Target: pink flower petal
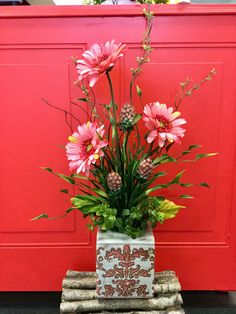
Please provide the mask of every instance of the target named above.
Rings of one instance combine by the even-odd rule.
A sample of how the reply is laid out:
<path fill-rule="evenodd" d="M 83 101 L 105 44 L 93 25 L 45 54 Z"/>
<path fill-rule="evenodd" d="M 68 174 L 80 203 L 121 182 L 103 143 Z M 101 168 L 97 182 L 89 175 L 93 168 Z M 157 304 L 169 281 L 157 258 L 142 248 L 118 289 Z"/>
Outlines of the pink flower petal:
<path fill-rule="evenodd" d="M 156 130 L 154 130 L 150 132 L 147 138 L 147 142 L 150 143 L 154 141 L 158 134 Z"/>
<path fill-rule="evenodd" d="M 180 138 L 184 137 L 185 130 L 181 126 L 186 123 L 186 120 L 182 118 L 178 118 L 181 114 L 175 110 L 175 113 L 173 107 L 167 108 L 166 104 L 160 104 L 159 102 L 155 102 L 150 104 L 145 105 L 143 112 L 144 113 L 143 118 L 146 127 L 151 131 L 147 138 L 147 142 L 150 143 L 156 138 L 160 147 L 164 146 L 166 141 L 180 143 Z"/>
<path fill-rule="evenodd" d="M 89 122 L 78 126 L 78 133 L 76 132 L 73 133 L 73 136 L 69 137 L 72 142 L 67 143 L 66 148 L 66 152 L 67 158 L 71 161 L 69 164 L 70 170 L 76 170 L 77 173 L 83 172 L 87 175 L 89 174 L 90 166 L 95 163 L 99 157 L 105 155 L 101 149 L 108 145 L 107 141 L 102 140 L 101 138 L 104 133 L 104 126 L 97 127 L 97 124 L 93 122 Z M 77 141 L 74 140 L 75 137 Z"/>
<path fill-rule="evenodd" d="M 87 78 L 89 82 L 89 86 L 92 87 L 95 85 L 101 75 L 111 70 L 111 69 L 115 64 L 119 58 L 123 57 L 124 53 L 123 53 L 125 46 L 124 44 L 115 44 L 114 40 L 110 41 L 100 45 L 96 43 L 91 46 L 90 49 L 85 51 L 82 55 L 84 59 L 77 60 L 77 64 L 78 80 L 80 81 Z"/>

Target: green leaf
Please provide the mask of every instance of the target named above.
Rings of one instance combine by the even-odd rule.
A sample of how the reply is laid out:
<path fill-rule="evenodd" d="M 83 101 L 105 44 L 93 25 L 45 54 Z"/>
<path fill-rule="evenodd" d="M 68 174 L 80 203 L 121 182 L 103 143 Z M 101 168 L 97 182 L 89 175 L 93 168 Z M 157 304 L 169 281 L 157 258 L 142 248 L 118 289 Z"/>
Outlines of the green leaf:
<path fill-rule="evenodd" d="M 185 208 L 185 206 L 178 205 L 173 202 L 166 199 L 165 201 L 161 202 L 160 206 L 159 207 L 159 214 L 162 214 L 163 216 L 163 220 L 168 219 L 174 218 L 178 212 L 181 208 Z"/>
<path fill-rule="evenodd" d="M 93 205 L 89 205 L 91 206 L 85 205 L 87 206 L 83 206 L 77 209 L 80 210 L 84 215 L 85 216 L 91 215 L 90 214 L 95 212 L 95 206 Z"/>
<path fill-rule="evenodd" d="M 202 182 L 198 185 L 209 188 L 211 187 L 205 182 Z"/>
<path fill-rule="evenodd" d="M 128 209 L 123 209 L 122 214 L 122 216 L 128 216 L 130 214 L 130 210 Z"/>
<path fill-rule="evenodd" d="M 72 199 L 71 197 L 71 201 L 73 205 L 77 207 L 77 208 L 81 210 L 83 207 L 87 207 L 94 206 L 98 203 L 97 202 L 88 198 L 89 199 L 85 199 L 73 197 Z"/>
<path fill-rule="evenodd" d="M 156 185 L 156 186 L 147 190 L 146 190 L 144 194 L 146 195 L 150 194 L 150 193 L 162 188 L 163 188 L 164 185 L 159 184 L 161 185 Z"/>
<path fill-rule="evenodd" d="M 183 151 L 182 154 L 183 155 L 185 155 L 191 153 L 193 149 L 200 148 L 201 146 L 202 145 L 195 144 L 194 145 L 190 145 L 187 150 Z"/>
<path fill-rule="evenodd" d="M 74 210 L 78 210 L 76 209 L 78 208 L 72 207 L 66 210 L 66 212 L 67 214 Z"/>
<path fill-rule="evenodd" d="M 185 194 L 182 194 L 178 197 L 184 199 L 191 199 L 195 197 Z"/>
<path fill-rule="evenodd" d="M 136 124 L 142 117 L 142 115 L 140 114 L 136 114 L 134 118 L 134 124 Z"/>
<path fill-rule="evenodd" d="M 75 184 L 75 180 L 72 178 L 68 176 L 58 173 L 56 173 L 57 176 L 61 178 L 67 182 L 71 184 Z"/>
<path fill-rule="evenodd" d="M 71 177 L 74 178 L 86 180 L 89 180 L 89 178 L 85 176 L 73 173 L 72 175 L 71 173 Z"/>
<path fill-rule="evenodd" d="M 50 168 L 48 167 L 40 167 L 40 169 L 47 171 L 51 173 L 54 171 Z"/>
<path fill-rule="evenodd" d="M 182 162 L 194 162 L 199 160 L 203 158 L 214 156 L 218 154 L 219 153 L 200 153 L 202 154 L 197 154 L 194 159 L 190 160 L 182 160 Z"/>
<path fill-rule="evenodd" d="M 40 214 L 40 215 L 31 219 L 31 221 L 35 221 L 43 218 L 46 219 L 48 218 L 48 215 L 46 214 Z"/>
<path fill-rule="evenodd" d="M 203 154 L 200 154 L 196 155 L 195 160 L 198 160 L 203 158 L 217 155 L 219 153 L 207 153 Z"/>
<path fill-rule="evenodd" d="M 169 162 L 176 162 L 176 159 L 166 154 L 163 154 L 163 155 L 155 159 L 153 162 L 154 165 L 161 164 Z"/>
<path fill-rule="evenodd" d="M 72 198 L 75 199 L 85 201 L 89 201 L 95 203 L 97 203 L 104 202 L 104 198 L 98 196 L 90 195 L 77 195 L 74 197 Z"/>
<path fill-rule="evenodd" d="M 98 188 L 94 188 L 93 190 L 94 192 L 102 197 L 107 198 L 108 197 L 106 193 L 102 190 Z"/>
<path fill-rule="evenodd" d="M 183 187 L 190 187 L 194 185 L 195 184 L 189 183 L 180 183 L 179 185 Z"/>
<path fill-rule="evenodd" d="M 202 145 L 194 144 L 195 145 L 190 145 L 188 149 L 192 150 L 193 149 L 202 147 Z"/>
<path fill-rule="evenodd" d="M 60 192 L 67 194 L 69 193 L 67 189 L 61 189 Z"/>
<path fill-rule="evenodd" d="M 166 198 L 162 196 L 159 196 L 155 197 L 158 201 L 164 201 Z"/>
<path fill-rule="evenodd" d="M 191 150 L 185 150 L 187 151 L 183 151 L 182 154 L 183 155 L 190 153 L 191 153 Z"/>
<path fill-rule="evenodd" d="M 87 228 L 91 231 L 94 231 L 94 225 L 92 224 L 86 224 Z"/>
<path fill-rule="evenodd" d="M 88 102 L 88 99 L 86 98 L 79 98 L 76 100 L 84 102 Z"/>
<path fill-rule="evenodd" d="M 159 177 L 164 176 L 168 173 L 164 172 L 159 172 L 155 174 L 154 175 L 155 179 Z"/>
<path fill-rule="evenodd" d="M 174 178 L 172 182 L 175 183 L 177 183 L 178 184 L 180 179 L 186 170 L 185 169 L 183 170 L 177 174 L 175 178 Z"/>

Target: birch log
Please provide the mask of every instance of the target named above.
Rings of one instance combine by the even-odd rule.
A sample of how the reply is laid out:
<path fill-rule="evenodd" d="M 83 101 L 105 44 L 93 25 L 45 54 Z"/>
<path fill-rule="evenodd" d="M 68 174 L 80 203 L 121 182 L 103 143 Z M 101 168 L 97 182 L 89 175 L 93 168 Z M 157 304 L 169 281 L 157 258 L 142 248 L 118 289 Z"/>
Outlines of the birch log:
<path fill-rule="evenodd" d="M 119 311 L 118 313 L 113 311 L 111 312 L 106 311 L 98 312 L 94 312 L 91 314 L 185 314 L 184 310 L 182 309 L 177 309 L 175 310 L 153 311 L 137 311 L 121 312 Z M 65 314 L 76 314 L 73 312 L 69 313 L 69 312 Z M 77 313 L 79 313 L 78 311 Z"/>
<path fill-rule="evenodd" d="M 154 298 L 148 299 L 97 299 L 95 288 L 96 288 L 96 273 L 92 272 L 80 272 L 71 270 L 67 270 L 66 277 L 63 281 L 61 313 L 73 314 L 77 313 L 106 314 L 112 314 L 116 313 L 121 314 L 184 314 L 184 310 L 181 309 L 182 299 L 180 294 L 178 292 L 182 289 L 174 271 L 166 271 L 159 273 L 155 273 L 154 286 L 155 295 Z"/>
<path fill-rule="evenodd" d="M 124 312 L 120 312 L 116 313 L 117 314 L 185 314 L 184 310 L 180 308 L 180 309 L 173 310 L 169 310 L 151 311 L 134 311 Z M 95 312 L 92 314 L 115 314 L 114 312 L 111 312 L 104 311 L 100 312 Z"/>
<path fill-rule="evenodd" d="M 89 289 L 96 289 L 96 274 L 91 272 L 78 272 L 70 270 L 67 273 L 65 278 L 62 283 L 63 291 L 66 289 L 82 289 L 82 290 Z M 181 286 L 178 279 L 173 271 L 166 271 L 159 273 L 155 273 L 154 286 L 154 294 L 161 293 L 172 293 L 181 291 Z M 80 293 L 73 292 L 74 297 L 79 296 L 75 299 L 70 297 L 68 300 L 83 300 L 87 299 L 85 293 L 82 293 L 84 297 L 80 297 Z M 65 299 L 67 300 L 66 296 L 69 292 L 70 296 L 72 294 L 68 290 L 62 295 L 65 295 Z M 88 295 L 93 295 L 93 293 L 88 292 Z"/>
<path fill-rule="evenodd" d="M 90 300 L 97 299 L 97 297 L 96 290 L 91 290 L 73 289 L 63 289 L 62 292 L 62 300 L 65 301 L 75 301 L 86 300 Z"/>
<path fill-rule="evenodd" d="M 61 313 L 71 313 L 82 312 L 80 313 L 87 312 L 97 312 L 107 310 L 125 310 L 123 309 L 130 310 L 128 309 L 137 310 L 163 310 L 175 305 L 182 305 L 182 300 L 181 296 L 179 293 L 167 295 L 164 294 L 152 299 L 109 299 L 103 300 L 105 299 L 96 300 L 98 299 L 81 301 L 67 302 L 62 302 L 60 307 Z"/>
<path fill-rule="evenodd" d="M 85 289 L 69 289 L 71 288 L 71 284 L 69 284 L 69 288 L 63 288 L 62 291 L 62 300 L 65 301 L 73 301 L 88 300 L 97 299 L 97 296 L 95 288 L 93 290 Z M 172 293 L 179 292 L 181 289 L 179 282 L 178 281 L 174 283 L 155 285 L 154 286 L 154 295 L 156 295 L 159 293 L 163 294 L 164 293 Z M 63 283 L 65 284 L 63 285 L 68 284 L 68 281 L 67 281 Z"/>
<path fill-rule="evenodd" d="M 67 278 L 63 279 L 62 283 L 62 287 L 64 288 L 79 289 L 95 289 L 96 287 L 96 279 L 88 277 L 83 277 L 85 278 Z"/>
<path fill-rule="evenodd" d="M 81 278 L 88 277 L 96 279 L 96 273 L 94 272 L 81 272 L 72 270 L 68 270 L 66 274 L 66 277 L 71 278 Z M 157 272 L 155 274 L 155 280 L 159 280 L 164 277 L 164 278 L 168 277 L 171 278 L 176 277 L 176 273 L 175 272 L 170 270 L 165 270 L 167 271 Z"/>

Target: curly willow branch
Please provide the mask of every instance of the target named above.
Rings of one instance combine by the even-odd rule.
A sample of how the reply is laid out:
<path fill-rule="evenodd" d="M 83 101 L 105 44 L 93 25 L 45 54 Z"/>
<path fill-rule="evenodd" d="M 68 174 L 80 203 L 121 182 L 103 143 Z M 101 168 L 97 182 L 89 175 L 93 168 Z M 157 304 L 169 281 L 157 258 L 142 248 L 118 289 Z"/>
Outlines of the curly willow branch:
<path fill-rule="evenodd" d="M 142 44 L 143 50 L 143 54 L 141 57 L 137 57 L 137 66 L 134 70 L 134 68 L 131 69 L 132 73 L 132 76 L 130 82 L 130 103 L 132 106 L 133 100 L 133 87 L 134 83 L 139 76 L 142 71 L 142 66 L 146 63 L 150 61 L 149 56 L 152 50 L 151 45 L 151 40 L 150 36 L 153 24 L 153 20 L 154 16 L 150 9 L 150 4 L 148 4 L 148 8 L 143 10 L 144 15 L 146 20 L 146 29 L 144 34 L 144 38 Z"/>

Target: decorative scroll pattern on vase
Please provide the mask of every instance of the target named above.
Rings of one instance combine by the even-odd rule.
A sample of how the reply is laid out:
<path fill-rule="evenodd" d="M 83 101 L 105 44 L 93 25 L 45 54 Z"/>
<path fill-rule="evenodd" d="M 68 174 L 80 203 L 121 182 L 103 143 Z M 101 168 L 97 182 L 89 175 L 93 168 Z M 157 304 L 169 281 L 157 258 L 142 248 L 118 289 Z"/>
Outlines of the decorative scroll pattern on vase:
<path fill-rule="evenodd" d="M 106 245 L 97 248 L 97 264 L 96 268 L 97 278 L 97 295 L 101 298 L 149 298 L 153 296 L 154 265 L 154 246 L 145 244 L 133 245 L 126 244 L 124 245 L 120 244 L 110 245 Z"/>

